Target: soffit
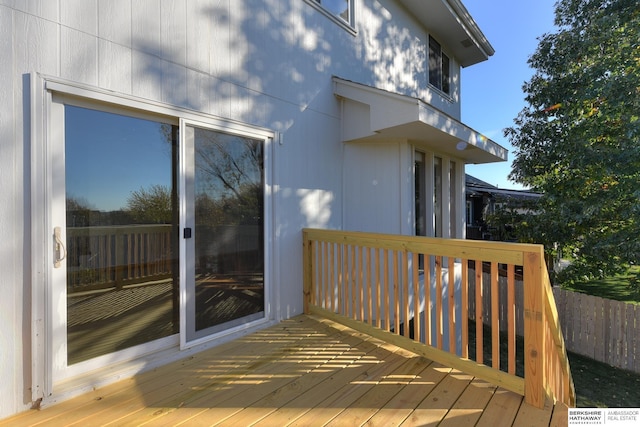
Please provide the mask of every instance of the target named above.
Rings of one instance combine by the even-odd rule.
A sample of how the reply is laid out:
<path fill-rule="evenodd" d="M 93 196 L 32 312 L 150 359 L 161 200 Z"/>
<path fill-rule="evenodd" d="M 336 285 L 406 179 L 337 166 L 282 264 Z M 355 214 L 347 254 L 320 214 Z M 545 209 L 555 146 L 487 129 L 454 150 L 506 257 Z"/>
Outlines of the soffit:
<path fill-rule="evenodd" d="M 496 52 L 460 0 L 399 0 L 424 26 L 430 34 L 434 36 L 443 46 L 446 53 L 455 57 L 462 67 L 466 67 L 486 60 Z"/>
<path fill-rule="evenodd" d="M 461 122 L 419 99 L 386 91 L 369 86 L 334 77 L 334 94 L 343 100 L 342 121 L 343 142 L 387 142 L 397 140 L 406 140 L 417 146 L 434 152 L 446 154 L 465 161 L 465 163 L 489 163 L 507 160 L 507 150 Z"/>

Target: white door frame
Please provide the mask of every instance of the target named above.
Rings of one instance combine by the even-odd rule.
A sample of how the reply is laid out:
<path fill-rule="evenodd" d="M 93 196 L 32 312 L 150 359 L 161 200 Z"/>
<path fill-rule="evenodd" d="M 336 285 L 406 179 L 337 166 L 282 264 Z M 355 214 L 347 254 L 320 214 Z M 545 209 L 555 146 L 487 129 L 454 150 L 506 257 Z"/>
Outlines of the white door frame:
<path fill-rule="evenodd" d="M 207 114 L 136 97 L 112 92 L 79 83 L 34 73 L 29 76 L 29 110 L 28 125 L 30 141 L 30 160 L 27 172 L 30 178 L 30 205 L 25 219 L 30 235 L 31 254 L 30 258 L 31 308 L 31 392 L 34 405 L 55 400 L 57 395 L 66 392 L 58 385 L 61 381 L 80 374 L 87 366 L 81 367 L 78 371 L 65 369 L 63 375 L 54 366 L 57 356 L 63 349 L 53 349 L 54 342 L 58 340 L 55 329 L 59 328 L 64 319 L 52 320 L 57 316 L 55 308 L 64 303 L 66 312 L 66 299 L 54 293 L 50 283 L 64 273 L 65 268 L 54 268 L 55 252 L 54 226 L 59 226 L 64 230 L 64 224 L 56 224 L 62 219 L 52 217 L 51 213 L 59 202 L 52 199 L 56 188 L 64 188 L 64 180 L 53 173 L 53 167 L 64 161 L 55 145 L 64 135 L 64 124 L 55 121 L 56 109 L 64 107 L 54 102 L 54 94 L 64 97 L 75 97 L 104 107 L 106 111 L 118 111 L 127 114 L 132 110 L 178 119 L 226 132 L 264 139 L 265 191 L 264 245 L 265 259 L 264 283 L 265 289 L 265 318 L 215 335 L 202 341 L 182 343 L 182 350 L 215 339 L 230 336 L 272 320 L 274 303 L 271 285 L 274 281 L 273 254 L 275 247 L 272 228 L 274 207 L 272 197 L 273 175 L 272 164 L 274 131 L 231 120 L 218 118 Z M 174 336 L 159 340 L 156 350 L 172 345 L 178 353 L 178 339 Z M 142 354 L 132 354 L 128 372 L 139 371 L 145 362 L 136 361 Z M 106 368 L 96 374 L 100 377 L 90 385 L 73 385 L 77 388 L 89 389 L 104 380 L 108 374 Z M 122 377 L 116 373 L 110 372 L 116 379 Z M 181 212 L 181 225 L 183 225 L 184 212 Z M 64 243 L 64 231 L 60 237 Z M 103 366 L 103 360 L 95 366 Z"/>

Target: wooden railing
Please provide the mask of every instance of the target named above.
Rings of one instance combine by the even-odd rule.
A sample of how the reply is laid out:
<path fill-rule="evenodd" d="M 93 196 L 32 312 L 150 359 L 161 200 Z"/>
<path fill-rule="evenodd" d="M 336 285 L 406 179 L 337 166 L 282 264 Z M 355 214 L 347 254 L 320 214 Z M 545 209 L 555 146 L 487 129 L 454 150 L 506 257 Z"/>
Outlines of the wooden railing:
<path fill-rule="evenodd" d="M 547 397 L 574 407 L 575 395 L 571 374 L 541 246 L 495 242 L 432 238 L 312 229 L 304 229 L 303 234 L 303 252 L 305 312 L 325 316 L 415 352 L 443 364 L 459 369 L 524 396 L 526 402 L 542 408 Z M 516 329 L 516 271 L 522 274 L 523 313 L 524 348 L 518 352 Z M 506 316 L 500 316 L 499 267 L 507 271 Z M 475 322 L 469 322 L 469 289 L 473 290 Z M 489 268 L 490 292 L 483 292 L 484 268 Z M 518 375 L 515 368 L 519 359 L 524 365 L 523 373 Z M 484 323 L 490 324 L 490 337 L 484 337 Z M 475 351 L 475 361 L 469 358 L 470 349 Z"/>
<path fill-rule="evenodd" d="M 127 226 L 73 227 L 67 228 L 67 281 L 68 293 L 101 289 L 170 278 L 172 274 L 173 264 L 171 235 L 172 225 L 131 225 Z"/>

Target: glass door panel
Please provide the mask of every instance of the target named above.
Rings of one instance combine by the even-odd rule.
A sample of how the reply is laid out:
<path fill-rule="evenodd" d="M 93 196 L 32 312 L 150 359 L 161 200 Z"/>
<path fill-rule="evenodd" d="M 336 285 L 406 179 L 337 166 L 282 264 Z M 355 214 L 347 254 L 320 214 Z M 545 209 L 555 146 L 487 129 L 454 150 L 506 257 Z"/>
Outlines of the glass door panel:
<path fill-rule="evenodd" d="M 66 364 L 70 365 L 153 341 L 178 332 L 178 262 L 177 127 L 169 124 L 68 105 L 64 105 L 66 245 Z"/>
<path fill-rule="evenodd" d="M 185 312 L 186 342 L 205 338 L 212 334 L 264 317 L 264 184 L 263 153 L 264 141 L 195 126 L 183 125 L 186 159 L 185 171 L 186 219 L 185 237 L 193 234 L 193 239 L 186 239 L 187 267 L 185 284 L 186 304 Z"/>

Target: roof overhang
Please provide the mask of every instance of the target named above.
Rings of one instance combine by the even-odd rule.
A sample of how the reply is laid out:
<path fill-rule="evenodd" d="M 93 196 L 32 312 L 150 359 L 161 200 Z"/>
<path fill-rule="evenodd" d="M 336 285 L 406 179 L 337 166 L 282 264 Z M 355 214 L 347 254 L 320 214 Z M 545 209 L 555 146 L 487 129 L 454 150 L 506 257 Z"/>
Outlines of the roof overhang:
<path fill-rule="evenodd" d="M 422 147 L 430 151 L 446 154 L 463 160 L 467 163 L 489 163 L 507 160 L 507 150 L 459 121 L 417 98 L 390 92 L 365 85 L 334 77 L 334 94 L 343 100 L 342 119 L 342 142 L 386 142 L 396 140 L 407 140 L 418 147 Z"/>
<path fill-rule="evenodd" d="M 466 67 L 486 60 L 496 52 L 460 0 L 399 0 L 424 26 L 437 40 L 446 45 L 446 49 L 458 60 L 461 66 Z"/>

